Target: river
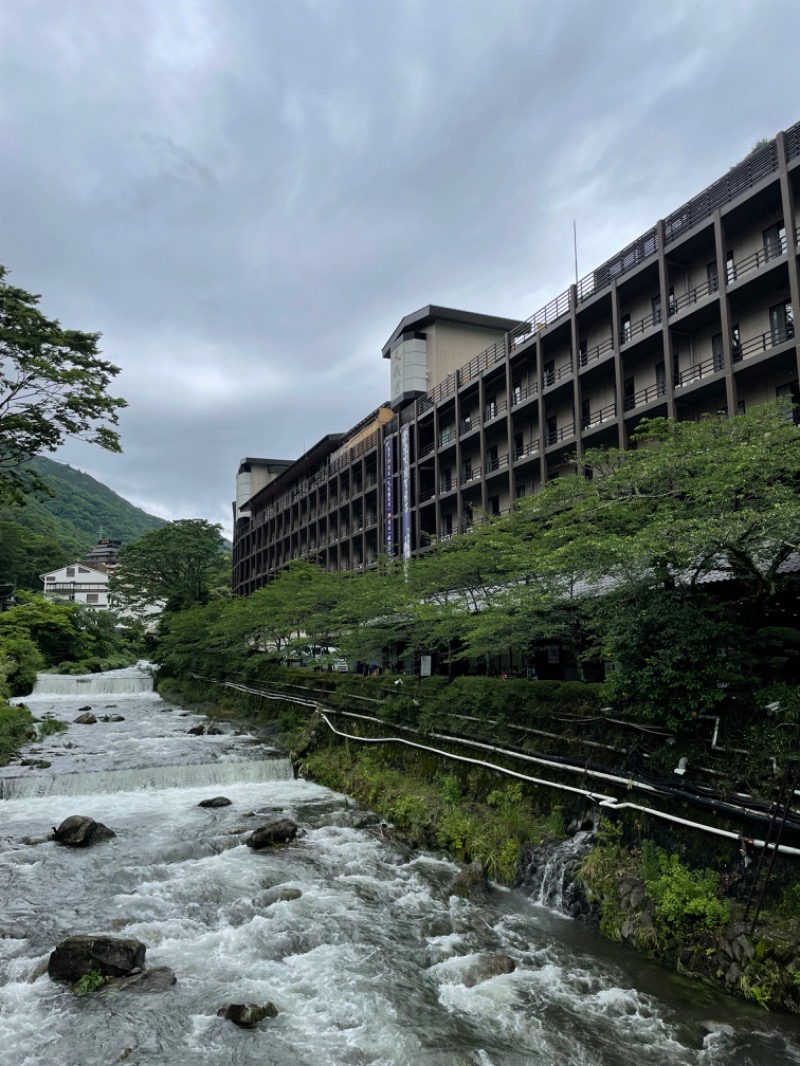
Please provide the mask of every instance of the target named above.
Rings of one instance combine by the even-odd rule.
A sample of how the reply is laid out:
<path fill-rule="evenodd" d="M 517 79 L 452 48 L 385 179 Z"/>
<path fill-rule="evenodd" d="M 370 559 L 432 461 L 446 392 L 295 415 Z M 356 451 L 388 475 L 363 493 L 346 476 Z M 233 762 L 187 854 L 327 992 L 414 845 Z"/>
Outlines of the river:
<path fill-rule="evenodd" d="M 186 734 L 201 719 L 160 700 L 143 673 L 132 670 L 85 679 L 42 678 L 35 694 L 25 700 L 37 718 L 49 713 L 70 722 L 87 703 L 97 716 L 121 714 L 125 721 L 78 725 L 37 745 L 50 768 L 10 766 L 0 770 L 2 805 L 0 865 L 0 1062 L 9 1066 L 224 1066 L 550 1066 L 800 1066 L 800 1025 L 795 1018 L 773 1016 L 655 967 L 516 892 L 497 889 L 486 906 L 448 898 L 446 888 L 458 866 L 438 853 L 409 853 L 354 826 L 357 813 L 346 798 L 305 780 L 293 780 L 290 764 L 258 739 L 224 723 L 222 736 Z M 171 966 L 178 982 L 165 992 L 106 991 L 80 998 L 35 972 L 59 940 L 74 933 L 121 933 L 147 944 L 147 966 Z M 113 828 L 117 838 L 84 850 L 21 843 L 25 836 L 42 836 L 70 814 L 90 815 Z M 269 818 L 286 815 L 304 830 L 294 845 L 258 854 L 242 844 L 245 832 Z M 281 1013 L 252 1030 L 242 1030 L 215 1014 L 224 1003 L 273 1001 Z M 468 988 L 461 982 L 466 969 L 481 953 L 504 953 L 516 960 L 516 970 Z M 233 801 L 227 808 L 198 808 L 200 800 L 223 794 Z M 269 902 L 276 886 L 300 889 L 297 899 Z"/>

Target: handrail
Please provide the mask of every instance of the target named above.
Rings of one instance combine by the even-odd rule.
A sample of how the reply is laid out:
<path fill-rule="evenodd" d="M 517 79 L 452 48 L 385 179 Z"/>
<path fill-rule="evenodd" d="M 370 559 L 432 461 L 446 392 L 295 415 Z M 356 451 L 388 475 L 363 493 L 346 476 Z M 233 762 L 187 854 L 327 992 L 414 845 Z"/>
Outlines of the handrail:
<path fill-rule="evenodd" d="M 569 438 L 575 436 L 575 424 L 572 422 L 558 429 L 546 432 L 546 445 L 550 446 Z"/>
<path fill-rule="evenodd" d="M 538 395 L 538 383 L 533 383 L 527 386 L 518 386 L 512 388 L 512 396 L 511 401 L 512 407 L 522 403 L 526 400 Z"/>
<path fill-rule="evenodd" d="M 574 372 L 574 364 L 571 357 L 568 362 L 557 368 L 549 372 L 545 372 L 543 379 L 543 388 L 546 389 L 552 387 L 559 382 L 571 376 Z"/>
<path fill-rule="evenodd" d="M 643 405 L 665 395 L 666 393 L 666 385 L 662 382 L 656 382 L 656 383 L 624 397 L 624 410 L 627 411 Z"/>
<path fill-rule="evenodd" d="M 746 357 L 769 349 L 787 341 L 795 339 L 794 322 L 787 322 L 784 326 L 772 328 L 741 343 L 733 342 L 732 359 L 734 363 L 740 362 Z"/>
<path fill-rule="evenodd" d="M 719 288 L 719 279 L 718 275 L 714 275 L 705 281 L 691 288 L 687 292 L 669 300 L 669 315 L 671 316 L 690 305 L 695 303 L 699 300 L 718 292 Z"/>
<path fill-rule="evenodd" d="M 613 337 L 610 337 L 606 340 L 599 343 L 585 352 L 580 352 L 579 357 L 579 364 L 582 369 L 590 363 L 598 360 L 607 353 L 613 351 L 614 345 Z"/>
<path fill-rule="evenodd" d="M 484 465 L 487 474 L 492 473 L 509 465 L 509 454 L 506 453 L 502 455 L 492 458 L 487 458 Z"/>
<path fill-rule="evenodd" d="M 459 480 L 461 485 L 467 484 L 480 479 L 481 475 L 481 466 L 480 465 L 462 472 Z"/>
<path fill-rule="evenodd" d="M 784 234 L 776 241 L 767 243 L 764 247 L 757 250 L 739 261 L 734 259 L 729 261 L 727 265 L 727 275 L 728 283 L 731 284 L 744 274 L 759 268 L 768 262 L 778 259 L 786 253 L 788 247 L 786 234 Z"/>
<path fill-rule="evenodd" d="M 674 384 L 676 388 L 680 388 L 709 375 L 718 372 L 724 368 L 724 360 L 721 353 L 709 359 L 693 365 L 681 371 L 676 371 L 674 375 Z"/>
<path fill-rule="evenodd" d="M 540 444 L 539 440 L 535 440 L 514 449 L 513 456 L 514 462 L 522 458 L 540 453 Z"/>
<path fill-rule="evenodd" d="M 582 416 L 581 421 L 581 429 L 584 430 L 590 429 L 597 425 L 616 418 L 617 412 L 617 406 L 615 401 L 593 412 L 590 411 L 587 415 Z"/>
<path fill-rule="evenodd" d="M 507 412 L 508 408 L 508 404 L 506 400 L 502 400 L 487 405 L 484 414 L 484 421 L 489 422 L 499 417 Z"/>
<path fill-rule="evenodd" d="M 620 331 L 619 340 L 621 345 L 630 342 L 636 335 L 648 332 L 662 323 L 662 315 L 660 309 L 651 312 L 635 322 L 629 324 Z"/>

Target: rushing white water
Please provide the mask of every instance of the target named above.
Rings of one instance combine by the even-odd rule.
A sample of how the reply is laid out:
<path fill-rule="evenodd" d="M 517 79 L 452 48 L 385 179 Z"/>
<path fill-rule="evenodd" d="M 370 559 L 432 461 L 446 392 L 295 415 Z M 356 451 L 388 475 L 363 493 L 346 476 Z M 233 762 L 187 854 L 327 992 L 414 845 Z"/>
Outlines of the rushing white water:
<path fill-rule="evenodd" d="M 153 692 L 153 677 L 147 670 L 140 668 L 128 668 L 130 669 L 87 675 L 39 674 L 34 691 L 34 696 L 58 695 L 88 697 L 95 697 L 101 695 L 127 695 Z"/>
<path fill-rule="evenodd" d="M 51 781 L 47 794 L 16 796 L 3 801 L 0 860 L 0 1062 L 5 1066 L 104 1066 L 123 1061 L 136 1066 L 545 1066 L 651 1066 L 799 1066 L 800 1034 L 792 1019 L 781 1019 L 730 1001 L 650 966 L 513 892 L 497 890 L 484 906 L 448 897 L 446 887 L 457 866 L 440 855 L 407 852 L 355 827 L 359 814 L 345 798 L 307 781 L 268 777 L 280 764 L 273 751 L 250 735 L 188 736 L 187 729 L 198 721 L 150 695 L 112 696 L 123 722 L 72 726 L 40 746 L 48 769 L 6 767 L 0 777 Z M 59 939 L 78 931 L 135 935 L 147 945 L 147 965 L 173 967 L 178 984 L 163 993 L 137 994 L 127 991 L 78 998 L 37 971 Z M 41 836 L 68 813 L 100 818 L 118 834 L 113 840 L 85 850 L 21 843 L 23 838 Z M 303 829 L 294 845 L 257 854 L 243 844 L 247 831 L 268 818 L 286 815 Z M 215 1015 L 223 1003 L 273 1001 L 281 1013 L 250 1031 L 240 1030 Z M 478 958 L 488 952 L 510 955 L 517 969 L 469 988 L 463 981 Z M 82 698 L 40 694 L 27 701 L 35 714 L 74 719 Z M 218 793 L 220 768 L 230 807 L 199 809 L 198 801 Z M 275 889 L 299 889 L 300 898 L 275 901 Z M 81 794 L 65 791 L 61 776 L 81 782 Z M 271 760 L 264 779 L 254 779 L 253 766 Z M 184 762 L 189 773 L 181 781 L 168 776 Z"/>

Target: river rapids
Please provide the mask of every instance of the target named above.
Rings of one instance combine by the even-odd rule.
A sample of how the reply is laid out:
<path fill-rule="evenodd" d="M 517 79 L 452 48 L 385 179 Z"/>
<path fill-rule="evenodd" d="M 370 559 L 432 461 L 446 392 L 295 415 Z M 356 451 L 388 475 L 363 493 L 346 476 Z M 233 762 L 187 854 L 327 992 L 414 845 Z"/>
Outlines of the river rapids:
<path fill-rule="evenodd" d="M 716 1066 L 800 1066 L 800 1025 L 722 996 L 649 964 L 517 892 L 497 889 L 485 906 L 447 897 L 446 888 L 458 866 L 441 854 L 408 852 L 355 825 L 361 815 L 345 797 L 293 776 L 290 763 L 260 740 L 225 724 L 223 735 L 188 736 L 187 729 L 203 720 L 161 701 L 144 671 L 128 670 L 87 678 L 42 677 L 34 695 L 24 700 L 38 719 L 49 713 L 70 723 L 87 703 L 96 716 L 121 714 L 125 721 L 78 725 L 35 746 L 50 768 L 11 765 L 0 770 L 0 1063 L 21 1066 L 287 1066 Z M 164 992 L 105 991 L 81 998 L 37 972 L 59 940 L 76 933 L 109 933 L 136 937 L 147 945 L 147 966 L 171 966 L 178 982 Z M 114 829 L 117 838 L 84 850 L 22 843 L 23 837 L 43 837 L 70 814 L 89 815 Z M 256 854 L 242 840 L 262 820 L 290 817 L 303 829 L 294 845 Z M 225 1003 L 275 1003 L 279 1016 L 245 1031 L 216 1015 Z M 516 970 L 466 988 L 463 977 L 477 956 L 499 953 L 513 957 Z M 233 804 L 206 810 L 197 803 L 223 793 Z M 298 889 L 300 898 L 273 902 L 276 888 Z"/>

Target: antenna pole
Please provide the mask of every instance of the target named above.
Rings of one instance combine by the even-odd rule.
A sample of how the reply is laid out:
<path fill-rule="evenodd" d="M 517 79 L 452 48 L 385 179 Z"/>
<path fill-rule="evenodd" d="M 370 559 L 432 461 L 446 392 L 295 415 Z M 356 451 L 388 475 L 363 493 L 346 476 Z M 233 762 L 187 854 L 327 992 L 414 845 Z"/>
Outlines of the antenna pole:
<path fill-rule="evenodd" d="M 578 285 L 578 264 L 577 241 L 577 233 L 576 220 L 573 218 L 573 234 L 574 256 L 575 284 Z"/>

